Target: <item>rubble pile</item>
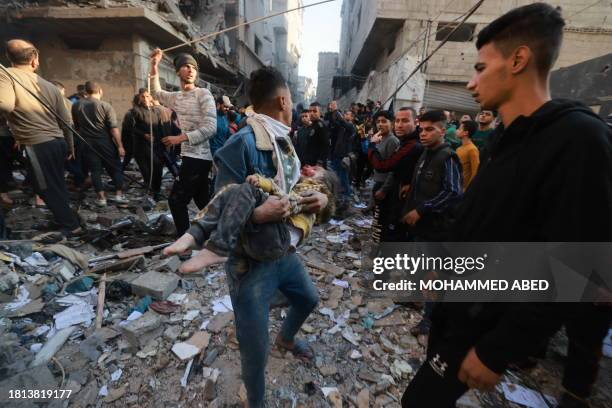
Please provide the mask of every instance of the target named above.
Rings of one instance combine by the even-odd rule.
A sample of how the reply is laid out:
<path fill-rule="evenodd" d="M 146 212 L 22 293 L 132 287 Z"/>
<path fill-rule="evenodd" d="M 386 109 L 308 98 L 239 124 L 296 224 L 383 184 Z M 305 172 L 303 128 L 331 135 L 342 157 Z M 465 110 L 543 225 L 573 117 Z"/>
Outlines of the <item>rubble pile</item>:
<path fill-rule="evenodd" d="M 186 406 L 219 407 L 240 406 L 246 395 L 240 376 L 240 359 L 233 321 L 234 314 L 221 265 L 195 275 L 178 275 L 179 257 L 161 258 L 161 248 L 172 241 L 175 232 L 164 202 L 154 203 L 144 198 L 140 187 L 126 190 L 131 203 L 124 207 L 94 208 L 92 193 L 81 199 L 78 212 L 89 231 L 85 237 L 60 241 L 56 233 L 41 233 L 51 216 L 46 209 L 31 208 L 27 203 L 31 194 L 17 189 L 10 196 L 21 203 L 6 215 L 13 236 L 21 239 L 0 242 L 0 396 L 12 389 L 53 389 L 70 391 L 69 398 L 44 400 L 51 406 L 171 407 Z M 420 312 L 397 304 L 366 289 L 365 255 L 369 250 L 371 219 L 355 210 L 346 219 L 315 227 L 309 242 L 297 250 L 319 291 L 321 302 L 298 334 L 314 348 L 315 360 L 309 365 L 271 346 L 267 371 L 267 399 L 282 407 L 399 407 L 402 393 L 424 359 L 426 339 L 413 337 L 409 331 L 420 319 Z M 461 399 L 460 407 L 524 406 L 508 402 L 508 395 L 521 394 L 516 387 L 534 388 L 518 377 L 507 377 L 497 391 L 486 394 L 469 393 Z M 561 358 L 537 367 L 534 375 L 546 395 L 558 395 Z M 279 306 L 270 312 L 270 338 L 272 343 L 288 310 Z M 597 395 L 593 407 L 603 407 L 610 395 Z M 609 385 L 610 360 L 604 360 L 604 377 Z M 600 394 L 611 388 L 601 386 Z"/>

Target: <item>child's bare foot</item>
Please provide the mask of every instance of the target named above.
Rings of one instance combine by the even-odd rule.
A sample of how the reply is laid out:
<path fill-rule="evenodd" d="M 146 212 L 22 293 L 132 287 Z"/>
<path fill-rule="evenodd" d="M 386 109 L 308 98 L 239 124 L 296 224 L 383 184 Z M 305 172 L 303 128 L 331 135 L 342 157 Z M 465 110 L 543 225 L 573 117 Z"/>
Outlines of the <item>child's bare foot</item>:
<path fill-rule="evenodd" d="M 179 269 L 180 272 L 185 274 L 194 273 L 199 271 L 208 266 L 222 263 L 226 261 L 228 257 L 223 257 L 207 249 L 203 249 L 190 259 L 182 264 Z"/>
<path fill-rule="evenodd" d="M 196 243 L 194 237 L 190 234 L 186 233 L 171 245 L 163 250 L 163 254 L 166 256 L 181 255 L 192 249 L 196 247 Z"/>

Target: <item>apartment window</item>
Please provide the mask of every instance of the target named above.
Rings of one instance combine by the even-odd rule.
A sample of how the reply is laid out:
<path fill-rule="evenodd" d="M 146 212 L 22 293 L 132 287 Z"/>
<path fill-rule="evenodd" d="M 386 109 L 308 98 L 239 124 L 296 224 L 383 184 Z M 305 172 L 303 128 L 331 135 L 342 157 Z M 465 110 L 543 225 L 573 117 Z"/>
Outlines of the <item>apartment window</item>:
<path fill-rule="evenodd" d="M 476 24 L 465 23 L 456 31 L 450 36 L 449 41 L 456 42 L 468 42 L 472 41 L 474 33 L 476 26 Z M 436 41 L 441 41 L 445 39 L 453 29 L 459 25 L 459 23 L 444 22 L 440 22 L 437 29 L 436 36 Z"/>
<path fill-rule="evenodd" d="M 259 55 L 260 55 L 262 44 L 261 40 L 259 39 L 257 35 L 255 35 L 254 40 L 254 49 L 256 54 Z"/>

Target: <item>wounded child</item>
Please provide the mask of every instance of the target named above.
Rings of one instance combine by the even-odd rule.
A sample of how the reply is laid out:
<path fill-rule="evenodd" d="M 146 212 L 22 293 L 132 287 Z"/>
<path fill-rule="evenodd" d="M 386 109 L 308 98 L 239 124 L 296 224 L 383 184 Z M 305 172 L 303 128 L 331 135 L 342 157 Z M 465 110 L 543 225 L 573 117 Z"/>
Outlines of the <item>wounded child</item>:
<path fill-rule="evenodd" d="M 255 224 L 250 221 L 253 210 L 265 202 L 270 195 L 281 197 L 285 196 L 273 180 L 257 174 L 248 176 L 245 183 L 228 185 L 221 189 L 196 217 L 189 232 L 193 237 L 197 246 L 202 248 L 196 255 L 181 265 L 180 273 L 195 273 L 208 266 L 224 262 L 229 253 L 237 249 L 252 259 L 258 261 L 271 261 L 281 258 L 288 250 L 293 250 L 308 237 L 315 221 L 326 222 L 333 215 L 335 208 L 334 199 L 337 183 L 335 174 L 319 166 L 304 166 L 301 171 L 301 178 L 286 196 L 290 205 L 290 216 L 283 222 Z M 328 198 L 328 205 L 318 214 L 303 213 L 299 199 L 313 191 L 324 193 Z M 166 250 L 173 251 L 172 247 L 178 245 L 178 241 Z"/>

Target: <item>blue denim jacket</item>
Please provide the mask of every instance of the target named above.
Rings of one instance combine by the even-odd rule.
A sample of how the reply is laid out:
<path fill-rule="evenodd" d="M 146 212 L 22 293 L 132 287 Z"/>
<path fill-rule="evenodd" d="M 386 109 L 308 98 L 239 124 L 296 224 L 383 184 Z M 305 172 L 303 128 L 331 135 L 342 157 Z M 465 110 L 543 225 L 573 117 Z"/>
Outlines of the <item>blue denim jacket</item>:
<path fill-rule="evenodd" d="M 211 153 L 214 156 L 217 150 L 219 150 L 225 143 L 228 139 L 230 135 L 229 122 L 225 114 L 220 114 L 217 111 L 217 131 L 215 135 L 210 139 L 210 143 Z"/>
<path fill-rule="evenodd" d="M 215 192 L 218 191 L 227 184 L 235 183 L 239 184 L 244 183 L 247 176 L 256 173 L 271 178 L 276 175 L 276 170 L 272 158 L 272 151 L 261 151 L 256 148 L 255 135 L 251 127 L 247 125 L 231 137 L 215 154 L 214 161 L 217 168 L 217 172 L 215 186 Z"/>

